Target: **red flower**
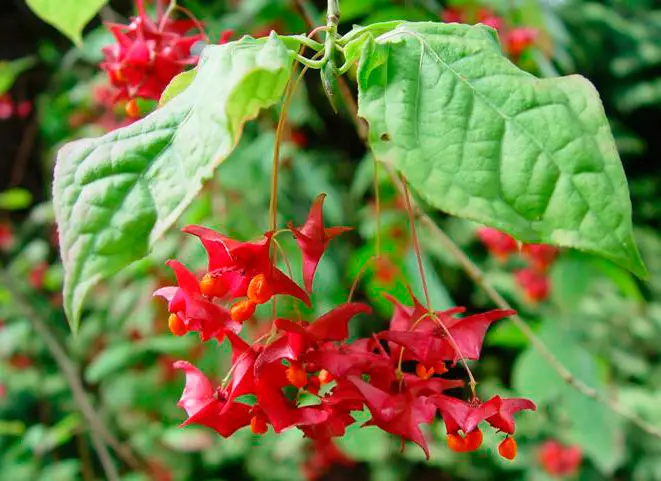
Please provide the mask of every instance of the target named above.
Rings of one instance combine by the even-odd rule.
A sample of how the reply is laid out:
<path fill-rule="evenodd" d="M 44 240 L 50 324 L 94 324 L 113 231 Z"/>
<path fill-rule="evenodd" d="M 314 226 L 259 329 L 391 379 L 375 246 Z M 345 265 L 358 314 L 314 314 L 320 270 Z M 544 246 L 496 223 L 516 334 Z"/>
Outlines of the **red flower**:
<path fill-rule="evenodd" d="M 14 235 L 12 226 L 8 223 L 0 222 L 0 251 L 5 251 L 9 249 L 13 246 L 14 242 Z"/>
<path fill-rule="evenodd" d="M 361 303 L 346 303 L 335 308 L 320 317 L 313 323 L 302 322 L 295 322 L 285 319 L 275 319 L 275 326 L 286 333 L 264 348 L 257 361 L 256 366 L 257 372 L 264 365 L 284 359 L 296 361 L 312 346 L 318 347 L 322 342 L 331 341 L 344 341 L 348 336 L 348 322 L 359 313 L 371 313 L 371 307 Z"/>
<path fill-rule="evenodd" d="M 481 349 L 484 337 L 489 326 L 493 322 L 516 313 L 515 311 L 498 309 L 461 318 L 454 317 L 458 312 L 463 312 L 465 308 L 453 308 L 446 311 L 439 311 L 435 312 L 436 319 L 429 318 L 419 321 L 424 308 L 413 295 L 414 308 L 405 308 L 396 304 L 396 308 L 391 325 L 400 326 L 407 323 L 410 327 L 406 330 L 391 330 L 380 333 L 379 338 L 392 342 L 406 349 L 408 358 L 416 360 L 429 367 L 435 366 L 439 361 L 450 361 L 454 363 L 461 359 L 462 355 L 467 359 L 479 359 Z M 454 345 L 450 340 L 450 335 L 454 341 Z"/>
<path fill-rule="evenodd" d="M 522 252 L 529 260 L 534 269 L 540 272 L 545 272 L 553 263 L 556 259 L 559 253 L 559 249 L 553 246 L 545 244 L 524 244 L 522 248 Z"/>
<path fill-rule="evenodd" d="M 220 341 L 223 339 L 226 330 L 240 332 L 241 324 L 233 321 L 227 310 L 215 304 L 202 294 L 196 277 L 182 264 L 175 260 L 171 260 L 166 263 L 175 273 L 179 287 L 162 287 L 153 294 L 165 298 L 169 303 L 168 308 L 170 313 L 175 314 L 183 324 L 184 332 L 197 331 L 200 335 L 201 340 L 205 341 L 215 337 Z"/>
<path fill-rule="evenodd" d="M 425 397 L 416 397 L 407 391 L 400 393 L 392 394 L 381 390 L 355 376 L 351 376 L 349 379 L 361 393 L 373 419 L 369 421 L 365 425 L 375 425 L 386 431 L 418 444 L 423 450 L 429 460 L 429 448 L 419 425 L 432 423 L 436 412 L 436 407 Z"/>
<path fill-rule="evenodd" d="M 5 93 L 6 94 L 0 95 L 0 119 L 4 120 L 8 119 L 12 117 L 14 113 L 14 103 L 9 94 Z"/>
<path fill-rule="evenodd" d="M 198 424 L 210 427 L 224 437 L 228 437 L 241 428 L 250 424 L 251 417 L 251 407 L 245 404 L 228 401 L 226 393 L 214 388 L 211 383 L 203 373 L 186 361 L 178 361 L 174 363 L 174 367 L 183 370 L 186 376 L 186 384 L 178 405 L 186 411 L 188 419 L 181 425 Z"/>
<path fill-rule="evenodd" d="M 184 36 L 187 32 L 199 26 L 199 22 L 192 20 L 182 20 L 176 21 L 163 17 L 160 11 L 158 17 L 153 21 L 146 13 L 142 0 L 136 0 L 139 16 L 132 18 L 130 25 L 106 24 L 117 43 L 102 48 L 105 58 L 100 67 L 107 72 L 111 83 L 119 91 L 114 100 L 140 97 L 158 100 L 162 93 L 173 77 L 183 71 L 186 66 L 195 64 L 198 58 L 190 53 L 192 45 L 204 38 L 203 34 Z"/>
<path fill-rule="evenodd" d="M 30 285 L 35 289 L 38 290 L 42 289 L 44 284 L 46 274 L 49 268 L 48 262 L 41 262 L 34 266 L 31 270 L 28 277 Z"/>
<path fill-rule="evenodd" d="M 32 110 L 32 102 L 28 100 L 24 100 L 24 101 L 19 102 L 16 107 L 16 113 L 19 118 L 23 119 L 29 116 Z"/>
<path fill-rule="evenodd" d="M 286 398 L 281 388 L 289 383 L 286 377 L 275 375 L 271 374 L 258 377 L 256 385 L 256 394 L 259 405 L 276 433 L 282 432 L 284 430 L 294 426 L 304 426 L 315 425 L 323 423 L 328 419 L 330 413 L 320 405 L 314 406 L 297 407 L 294 401 Z"/>
<path fill-rule="evenodd" d="M 461 430 L 466 434 L 475 430 L 481 421 L 485 420 L 495 428 L 508 434 L 513 434 L 515 430 L 514 414 L 522 410 L 536 410 L 536 406 L 532 401 L 521 398 L 504 399 L 499 396 L 495 396 L 485 403 L 478 401 L 467 402 L 441 394 L 431 398 L 439 409 L 446 425 L 447 434 L 455 434 Z"/>
<path fill-rule="evenodd" d="M 462 10 L 458 8 L 448 7 L 443 10 L 441 15 L 443 22 L 450 23 L 461 23 L 465 22 L 464 13 Z"/>
<path fill-rule="evenodd" d="M 221 45 L 225 44 L 231 41 L 231 38 L 235 35 L 235 31 L 231 29 L 229 29 L 221 32 L 221 33 L 218 44 Z"/>
<path fill-rule="evenodd" d="M 314 371 L 323 369 L 336 378 L 344 377 L 351 374 L 358 375 L 365 373 L 388 383 L 395 379 L 395 373 L 389 356 L 376 354 L 364 348 L 365 344 L 357 343 L 346 345 L 342 344 L 338 346 L 326 344 L 307 353 L 304 358 L 305 362 L 314 367 Z"/>
<path fill-rule="evenodd" d="M 518 284 L 523 290 L 526 298 L 533 303 L 537 303 L 545 300 L 548 298 L 550 290 L 550 281 L 547 275 L 532 269 L 528 268 L 517 271 L 515 274 L 515 278 Z"/>
<path fill-rule="evenodd" d="M 477 15 L 477 20 L 478 22 L 491 27 L 496 30 L 500 30 L 503 26 L 503 19 L 497 15 L 489 9 L 485 8 L 480 8 Z"/>
<path fill-rule="evenodd" d="M 306 222 L 300 227 L 296 228 L 290 223 L 289 227 L 296 238 L 303 256 L 303 273 L 304 283 L 307 290 L 311 291 L 314 276 L 319 262 L 330 240 L 343 233 L 353 229 L 349 227 L 332 227 L 326 228 L 324 224 L 323 211 L 323 204 L 326 194 L 320 194 L 314 202 L 309 212 Z"/>
<path fill-rule="evenodd" d="M 580 467 L 582 460 L 582 450 L 577 446 L 566 446 L 555 440 L 548 440 L 542 444 L 537 453 L 539 461 L 543 468 L 549 475 L 557 477 L 566 477 L 575 475 Z"/>
<path fill-rule="evenodd" d="M 465 420 L 465 427 L 470 433 L 482 420 L 486 420 L 490 425 L 498 430 L 511 435 L 515 433 L 515 425 L 514 414 L 523 410 L 530 410 L 535 411 L 536 407 L 534 403 L 528 399 L 518 398 L 503 399 L 499 396 L 495 396 L 489 400 L 471 409 Z"/>
<path fill-rule="evenodd" d="M 229 238 L 215 231 L 201 226 L 193 225 L 184 228 L 183 232 L 193 234 L 200 239 L 207 252 L 209 259 L 208 268 L 209 274 L 213 279 L 226 285 L 227 296 L 232 299 L 248 295 L 251 283 L 256 277 L 262 285 L 262 292 L 268 291 L 267 295 L 260 299 L 250 299 L 255 303 L 264 303 L 274 295 L 282 294 L 298 298 L 309 306 L 310 300 L 306 292 L 280 270 L 273 266 L 270 253 L 272 234 L 268 232 L 260 242 L 240 242 Z"/>
<path fill-rule="evenodd" d="M 492 255 L 498 260 L 502 262 L 506 261 L 510 254 L 517 252 L 518 248 L 517 241 L 510 236 L 493 228 L 485 227 L 478 230 L 478 235 L 481 241 L 487 248 Z"/>
<path fill-rule="evenodd" d="M 518 58 L 523 52 L 527 48 L 532 45 L 537 37 L 538 33 L 537 29 L 526 27 L 518 27 L 510 30 L 503 35 L 503 42 L 507 53 L 514 58 Z"/>

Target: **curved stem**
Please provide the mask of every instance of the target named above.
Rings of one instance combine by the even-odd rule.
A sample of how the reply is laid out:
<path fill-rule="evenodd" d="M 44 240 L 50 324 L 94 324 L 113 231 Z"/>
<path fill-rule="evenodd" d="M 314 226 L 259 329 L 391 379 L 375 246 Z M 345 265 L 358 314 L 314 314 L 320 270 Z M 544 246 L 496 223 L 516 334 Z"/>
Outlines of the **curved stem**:
<path fill-rule="evenodd" d="M 320 60 L 315 61 L 301 55 L 292 51 L 289 51 L 289 55 L 293 58 L 298 62 L 309 68 L 316 69 L 320 69 L 324 66 L 325 62 L 323 58 Z"/>
<path fill-rule="evenodd" d="M 356 289 L 359 283 L 368 267 L 370 263 L 378 259 L 378 253 L 376 256 L 372 256 L 365 261 L 365 262 L 361 267 L 353 281 L 348 297 L 347 303 L 351 302 Z"/>
<path fill-rule="evenodd" d="M 311 37 L 315 35 L 318 31 L 322 31 L 326 29 L 326 26 L 321 26 L 316 29 L 312 31 L 309 35 L 295 35 L 288 38 L 295 39 L 307 47 L 317 52 L 323 49 L 323 44 L 312 39 Z"/>
<path fill-rule="evenodd" d="M 459 357 L 469 377 L 471 390 L 474 398 L 476 395 L 476 387 L 477 383 L 464 355 L 447 327 L 441 319 L 434 312 L 432 306 L 422 260 L 422 255 L 415 225 L 415 220 L 410 193 L 405 179 L 400 176 L 399 180 L 402 187 L 401 190 L 405 200 L 407 213 L 408 213 L 412 239 L 422 285 L 428 312 L 434 322 L 442 328 L 455 352 Z"/>

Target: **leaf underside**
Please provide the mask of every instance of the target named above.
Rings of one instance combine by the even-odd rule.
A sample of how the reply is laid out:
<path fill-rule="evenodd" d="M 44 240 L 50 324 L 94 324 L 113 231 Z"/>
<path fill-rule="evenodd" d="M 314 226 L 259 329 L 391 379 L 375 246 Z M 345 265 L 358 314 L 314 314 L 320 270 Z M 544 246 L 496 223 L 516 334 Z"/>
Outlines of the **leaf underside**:
<path fill-rule="evenodd" d="M 632 236 L 631 205 L 626 179 L 598 93 L 589 81 L 579 75 L 550 79 L 539 79 L 519 69 L 503 56 L 493 30 L 485 26 L 427 23 L 404 23 L 392 31 L 365 43 L 358 71 L 359 95 L 359 113 L 369 124 L 369 142 L 377 158 L 396 167 L 426 202 L 447 213 L 482 223 L 506 232 L 525 242 L 541 242 L 579 249 L 601 255 L 643 277 L 647 274 Z"/>
<path fill-rule="evenodd" d="M 221 46 L 210 46 L 204 50 L 196 75 L 189 86 L 162 107 L 140 121 L 96 139 L 85 139 L 68 144 L 59 153 L 55 172 L 54 191 L 55 212 L 59 227 L 61 252 L 65 269 L 64 305 L 73 330 L 77 328 L 84 298 L 96 283 L 146 255 L 150 247 L 176 220 L 220 163 L 229 155 L 239 140 L 244 123 L 280 99 L 288 79 L 291 62 L 287 48 L 273 35 L 268 41 L 249 38 Z"/>

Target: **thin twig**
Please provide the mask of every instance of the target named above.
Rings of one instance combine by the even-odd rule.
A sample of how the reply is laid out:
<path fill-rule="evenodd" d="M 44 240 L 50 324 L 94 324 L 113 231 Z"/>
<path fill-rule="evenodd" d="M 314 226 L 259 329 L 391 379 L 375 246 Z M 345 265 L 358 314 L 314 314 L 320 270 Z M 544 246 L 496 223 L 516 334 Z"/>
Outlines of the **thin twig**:
<path fill-rule="evenodd" d="M 144 471 L 142 464 L 128 447 L 119 442 L 105 425 L 91 403 L 79 377 L 76 366 L 51 330 L 41 314 L 37 311 L 17 286 L 15 279 L 5 270 L 0 270 L 0 282 L 9 292 L 12 298 L 22 315 L 29 319 L 37 333 L 43 340 L 63 375 L 72 393 L 74 401 L 90 426 L 90 433 L 93 444 L 109 480 L 114 481 L 119 479 L 107 448 L 108 445 L 117 453 L 119 457 L 135 470 Z"/>
<path fill-rule="evenodd" d="M 626 419 L 650 435 L 661 438 L 661 429 L 650 425 L 644 420 L 614 400 L 605 396 L 597 390 L 589 386 L 574 376 L 562 363 L 558 358 L 542 341 L 534 332 L 517 314 L 509 317 L 517 328 L 529 339 L 532 345 L 542 356 L 551 368 L 570 386 L 585 396 L 602 404 L 612 411 Z M 416 214 L 419 219 L 457 260 L 465 272 L 488 296 L 500 309 L 512 309 L 512 307 L 486 280 L 483 272 L 463 251 L 433 220 L 414 204 Z M 397 180 L 397 175 L 385 164 L 386 169 L 391 176 L 394 183 L 403 194 L 403 188 Z"/>
<path fill-rule="evenodd" d="M 10 178 L 9 187 L 13 187 L 19 185 L 22 181 L 24 177 L 26 167 L 34 147 L 35 140 L 38 129 L 38 120 L 37 116 L 34 116 L 25 130 L 17 151 L 13 164 L 14 166 Z"/>
<path fill-rule="evenodd" d="M 339 89 L 343 100 L 350 113 L 350 117 L 356 128 L 358 134 L 361 140 L 367 140 L 367 123 L 357 115 L 358 111 L 358 107 L 356 101 L 353 96 L 350 88 L 344 76 L 338 76 L 337 79 Z M 314 29 L 317 27 L 316 23 L 309 13 L 312 7 L 309 0 L 296 0 L 296 4 L 299 14 L 309 28 Z M 320 33 L 316 30 L 314 36 L 319 40 L 322 40 Z"/>

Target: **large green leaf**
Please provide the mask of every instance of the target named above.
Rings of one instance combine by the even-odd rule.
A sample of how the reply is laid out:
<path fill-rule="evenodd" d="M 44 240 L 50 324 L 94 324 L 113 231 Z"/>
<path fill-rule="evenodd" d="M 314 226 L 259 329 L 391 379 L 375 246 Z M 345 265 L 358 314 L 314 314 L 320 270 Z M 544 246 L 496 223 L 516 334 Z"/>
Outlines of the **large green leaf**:
<path fill-rule="evenodd" d="M 566 383 L 539 353 L 534 347 L 530 347 L 517 359 L 513 374 L 513 384 L 518 393 L 531 399 L 541 406 L 550 406 L 561 423 L 567 423 L 561 437 L 581 446 L 586 454 L 602 472 L 611 474 L 623 460 L 624 452 L 621 438 L 623 434 L 621 420 L 602 404 L 580 393 Z M 595 360 L 578 341 L 575 334 L 567 328 L 567 324 L 555 319 L 547 319 L 539 333 L 540 339 L 571 372 L 578 379 L 603 393 L 607 390 L 600 375 Z"/>
<path fill-rule="evenodd" d="M 87 24 L 109 0 L 26 0 L 27 4 L 37 16 L 57 29 L 62 33 L 72 40 L 75 44 L 80 45 L 82 41 L 82 31 Z"/>
<path fill-rule="evenodd" d="M 65 271 L 64 303 L 72 328 L 77 328 L 84 297 L 97 282 L 147 254 L 150 246 L 171 226 L 217 167 L 231 152 L 240 138 L 244 122 L 256 116 L 261 109 L 272 105 L 281 97 L 288 79 L 291 62 L 287 49 L 274 35 L 265 42 L 247 38 L 225 45 L 208 47 L 204 50 L 196 76 L 189 86 L 161 108 L 140 121 L 99 138 L 82 140 L 67 145 L 59 152 L 54 181 L 54 205 L 60 233 L 60 242 Z"/>
<path fill-rule="evenodd" d="M 426 201 L 445 212 L 486 224 L 507 232 L 525 242 L 543 242 L 585 250 L 608 258 L 640 276 L 647 275 L 632 236 L 631 207 L 625 175 L 597 92 L 585 78 L 576 75 L 562 78 L 539 79 L 519 69 L 502 56 L 494 31 L 484 26 L 426 23 L 404 23 L 393 30 L 365 43 L 359 66 L 359 114 L 370 124 L 369 142 L 378 159 L 394 165 Z"/>

